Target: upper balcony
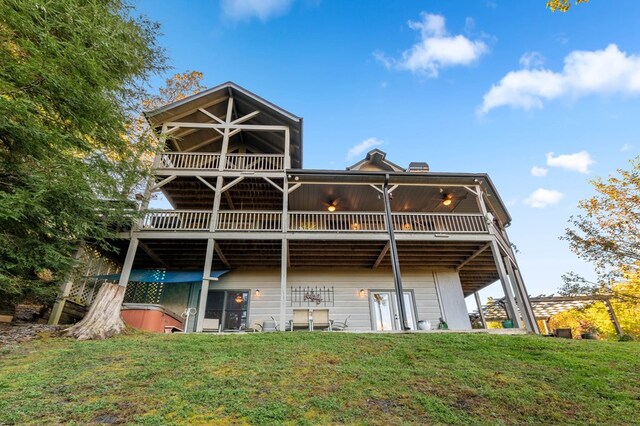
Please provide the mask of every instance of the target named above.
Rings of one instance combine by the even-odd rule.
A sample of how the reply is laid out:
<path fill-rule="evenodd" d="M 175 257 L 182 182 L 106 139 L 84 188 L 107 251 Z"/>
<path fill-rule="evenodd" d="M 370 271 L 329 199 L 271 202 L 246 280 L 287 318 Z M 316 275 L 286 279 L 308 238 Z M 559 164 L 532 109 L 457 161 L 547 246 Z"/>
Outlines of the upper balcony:
<path fill-rule="evenodd" d="M 384 213 L 378 212 L 291 212 L 287 213 L 288 227 L 283 220 L 283 213 L 270 211 L 222 211 L 217 214 L 215 232 L 281 232 L 286 231 L 294 233 L 347 233 L 352 234 L 375 233 L 387 233 L 387 228 Z M 485 217 L 480 214 L 406 213 L 392 213 L 393 230 L 397 233 L 409 233 L 443 235 L 454 234 L 489 234 Z M 189 210 L 153 210 L 146 213 L 142 222 L 141 231 L 211 231 L 213 213 L 209 211 Z"/>
<path fill-rule="evenodd" d="M 221 171 L 285 172 L 285 156 L 282 154 L 247 154 L 232 153 L 226 154 L 223 162 L 221 153 L 197 153 L 175 152 L 165 152 L 160 154 L 158 162 L 156 164 L 156 172 L 165 172 L 169 173 L 182 172 Z"/>

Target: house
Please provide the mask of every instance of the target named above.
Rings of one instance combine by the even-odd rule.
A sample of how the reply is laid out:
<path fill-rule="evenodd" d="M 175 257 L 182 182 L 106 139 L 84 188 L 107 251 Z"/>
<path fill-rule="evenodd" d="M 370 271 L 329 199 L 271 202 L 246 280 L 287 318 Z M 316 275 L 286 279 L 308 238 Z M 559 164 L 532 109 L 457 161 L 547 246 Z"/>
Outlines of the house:
<path fill-rule="evenodd" d="M 191 332 L 205 329 L 238 330 L 255 327 L 273 318 L 280 326 L 327 329 L 331 322 L 348 320 L 349 330 L 397 330 L 418 328 L 418 321 L 428 321 L 434 329 L 442 318 L 450 329 L 471 329 L 465 298 L 483 288 L 500 279 L 509 316 L 518 327 L 538 332 L 527 292 L 505 229 L 512 220 L 488 175 L 480 173 L 443 173 L 430 171 L 427 163 L 411 163 L 407 169 L 390 161 L 382 151 L 375 149 L 346 170 L 312 170 L 303 168 L 303 119 L 230 82 L 145 114 L 150 124 L 156 129 L 167 149 L 154 159 L 155 178 L 149 185 L 142 204 L 145 216 L 117 242 L 122 253 L 113 260 L 120 268 L 119 275 L 95 269 L 85 277 L 82 292 L 74 282 L 67 285 L 62 298 L 90 301 L 86 289 L 89 278 L 118 279 L 121 285 L 128 285 L 125 302 L 157 306 L 173 316 L 190 313 L 185 326 Z M 173 208 L 147 211 L 151 194 L 161 192 Z"/>

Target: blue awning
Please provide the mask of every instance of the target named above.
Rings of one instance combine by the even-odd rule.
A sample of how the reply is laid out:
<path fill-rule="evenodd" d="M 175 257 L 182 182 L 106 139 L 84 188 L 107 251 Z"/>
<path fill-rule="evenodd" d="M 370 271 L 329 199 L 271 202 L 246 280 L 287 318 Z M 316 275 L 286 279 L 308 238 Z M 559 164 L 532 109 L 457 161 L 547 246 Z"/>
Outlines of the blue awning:
<path fill-rule="evenodd" d="M 160 270 L 155 270 L 133 269 L 130 274 L 129 281 L 134 282 L 157 283 L 178 283 L 201 282 L 203 279 L 203 271 L 182 271 Z M 121 274 L 109 274 L 107 275 L 97 275 L 91 277 L 103 280 L 119 281 Z M 230 270 L 219 270 L 217 271 L 211 271 L 209 277 L 214 278 L 218 278 Z"/>

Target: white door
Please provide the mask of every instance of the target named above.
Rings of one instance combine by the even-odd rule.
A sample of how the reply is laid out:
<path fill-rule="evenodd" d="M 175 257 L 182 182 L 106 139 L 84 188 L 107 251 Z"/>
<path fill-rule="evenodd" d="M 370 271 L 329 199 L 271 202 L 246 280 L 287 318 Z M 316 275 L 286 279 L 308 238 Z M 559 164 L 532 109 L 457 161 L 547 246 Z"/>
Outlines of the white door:
<path fill-rule="evenodd" d="M 397 330 L 401 330 L 400 318 L 396 295 L 395 291 L 370 291 L 370 301 L 374 330 L 382 331 Z M 412 292 L 404 292 L 404 301 L 408 325 L 411 330 L 416 330 L 415 322 L 414 301 Z"/>

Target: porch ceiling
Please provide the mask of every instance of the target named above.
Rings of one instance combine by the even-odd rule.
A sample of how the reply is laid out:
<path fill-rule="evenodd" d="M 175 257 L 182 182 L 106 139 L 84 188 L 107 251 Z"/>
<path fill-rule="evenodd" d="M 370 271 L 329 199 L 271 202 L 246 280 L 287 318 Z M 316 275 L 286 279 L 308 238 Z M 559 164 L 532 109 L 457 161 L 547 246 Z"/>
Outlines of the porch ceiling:
<path fill-rule="evenodd" d="M 391 269 L 390 255 L 386 241 L 349 241 L 321 240 L 317 241 L 291 240 L 289 244 L 289 268 L 372 268 Z M 141 269 L 157 268 L 176 269 L 201 269 L 204 264 L 207 240 L 199 240 L 141 239 L 134 263 L 134 268 Z M 411 241 L 402 241 L 397 243 L 401 271 L 416 269 L 454 269 L 470 258 L 482 248 L 484 244 L 476 242 L 436 243 Z M 281 268 L 281 240 L 217 240 L 213 260 L 213 269 L 232 268 L 266 267 Z M 490 248 L 485 250 L 463 266 L 459 272 L 464 295 L 467 296 L 499 279 Z M 118 240 L 119 252 L 114 257 L 116 261 L 123 263 L 128 240 Z"/>
<path fill-rule="evenodd" d="M 327 206 L 332 202 L 336 205 L 338 211 L 351 211 L 382 212 L 384 208 L 380 192 L 368 185 L 351 185 L 331 183 L 323 184 L 304 184 L 290 194 L 289 199 L 289 210 L 294 211 L 326 211 Z M 478 213 L 479 209 L 475 197 L 462 187 L 450 187 L 444 186 L 400 186 L 393 191 L 391 202 L 392 212 L 424 212 L 447 213 Z M 451 194 L 453 202 L 448 207 L 442 203 L 444 194 Z"/>
<path fill-rule="evenodd" d="M 257 210 L 278 211 L 282 210 L 282 193 L 264 179 L 252 177 L 247 177 L 223 193 L 220 210 Z M 214 192 L 201 181 L 194 177 L 178 177 L 162 187 L 162 191 L 171 204 L 177 209 L 211 210 L 213 206 Z M 215 188 L 216 178 L 202 178 Z M 277 185 L 282 186 L 283 179 L 272 179 Z M 230 183 L 234 178 L 224 178 L 224 185 Z"/>

